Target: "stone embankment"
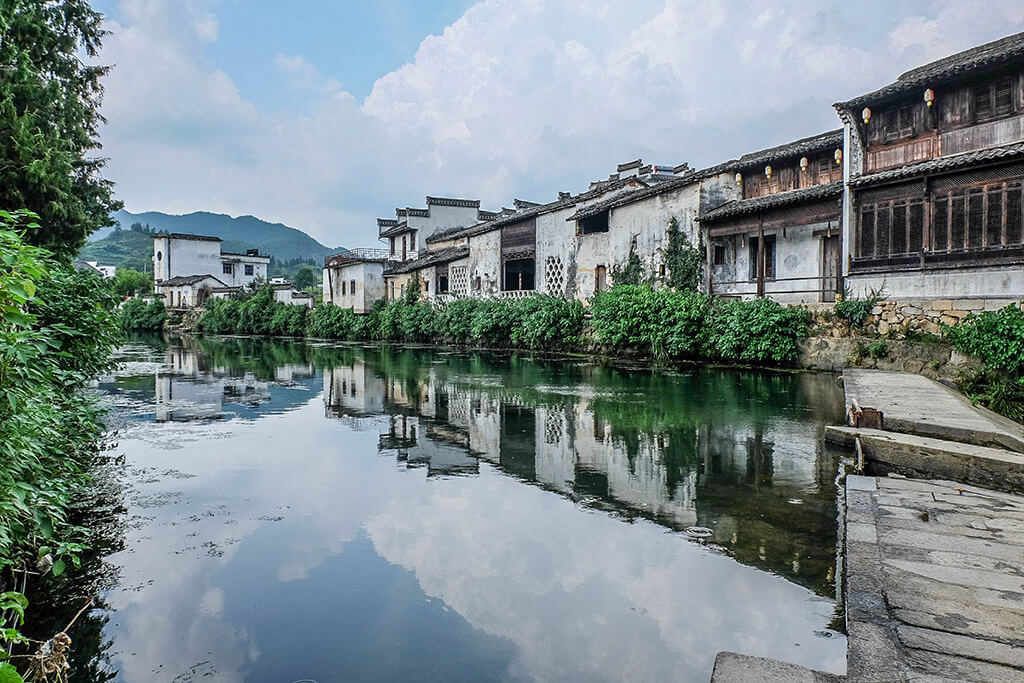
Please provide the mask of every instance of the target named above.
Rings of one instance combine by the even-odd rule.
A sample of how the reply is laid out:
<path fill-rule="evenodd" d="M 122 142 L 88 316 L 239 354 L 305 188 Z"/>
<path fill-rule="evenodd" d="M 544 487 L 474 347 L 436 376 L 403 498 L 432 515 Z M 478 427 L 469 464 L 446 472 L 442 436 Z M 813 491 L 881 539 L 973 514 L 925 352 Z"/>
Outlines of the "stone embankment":
<path fill-rule="evenodd" d="M 860 474 L 845 476 L 844 591 L 848 643 L 846 676 L 838 676 L 766 659 L 725 652 L 717 657 L 712 683 L 770 683 L 792 681 L 810 683 L 914 681 L 925 683 L 1024 681 L 1024 427 L 967 402 L 962 396 L 931 380 L 907 373 L 848 370 L 843 375 L 851 426 L 828 428 L 826 438 L 852 447 Z"/>

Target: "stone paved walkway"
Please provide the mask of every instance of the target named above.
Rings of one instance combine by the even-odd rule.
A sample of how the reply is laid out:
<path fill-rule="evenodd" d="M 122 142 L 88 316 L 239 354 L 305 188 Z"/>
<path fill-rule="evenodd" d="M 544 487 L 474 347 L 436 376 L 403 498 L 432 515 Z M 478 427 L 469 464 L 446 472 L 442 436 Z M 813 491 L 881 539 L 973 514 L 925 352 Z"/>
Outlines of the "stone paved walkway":
<path fill-rule="evenodd" d="M 843 376 L 848 409 L 855 399 L 862 408 L 873 408 L 883 412 L 885 430 L 997 448 L 1006 448 L 1024 453 L 1024 427 L 989 411 L 974 407 L 964 396 L 928 378 L 906 373 L 869 370 L 847 369 Z"/>
<path fill-rule="evenodd" d="M 945 481 L 851 476 L 847 476 L 846 571 L 847 576 L 848 676 L 850 681 L 914 681 L 933 683 L 948 681 L 1024 681 L 1024 497 Z"/>

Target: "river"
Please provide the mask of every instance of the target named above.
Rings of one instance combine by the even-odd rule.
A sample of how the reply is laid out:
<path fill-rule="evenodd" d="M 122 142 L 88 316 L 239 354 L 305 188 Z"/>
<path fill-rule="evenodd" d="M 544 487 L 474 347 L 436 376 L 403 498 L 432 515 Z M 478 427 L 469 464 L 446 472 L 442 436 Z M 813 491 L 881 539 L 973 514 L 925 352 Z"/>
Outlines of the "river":
<path fill-rule="evenodd" d="M 84 502 L 80 521 L 106 530 L 72 582 L 37 597 L 36 611 L 58 621 L 78 608 L 71 596 L 94 590 L 102 602 L 75 632 L 74 681 L 280 683 L 299 681 L 707 681 L 719 650 L 767 656 L 839 673 L 845 670 L 845 637 L 836 627 L 837 476 L 841 458 L 822 443 L 823 427 L 843 420 L 843 392 L 829 375 L 771 373 L 705 368 L 667 370 L 605 366 L 573 359 L 226 338 L 133 341 L 120 351 L 123 368 L 98 386 L 111 408 L 112 460 L 95 501 Z M 695 526 L 712 529 L 708 540 L 686 530 Z"/>

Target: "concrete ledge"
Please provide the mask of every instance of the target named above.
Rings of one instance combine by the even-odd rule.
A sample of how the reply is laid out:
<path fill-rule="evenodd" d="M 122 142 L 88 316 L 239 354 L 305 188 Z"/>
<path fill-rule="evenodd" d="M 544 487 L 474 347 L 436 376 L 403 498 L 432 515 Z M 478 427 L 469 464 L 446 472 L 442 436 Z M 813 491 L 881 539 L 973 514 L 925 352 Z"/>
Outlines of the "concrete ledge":
<path fill-rule="evenodd" d="M 947 479 L 1012 493 L 1024 493 L 1024 455 L 1016 452 L 932 438 L 877 430 L 827 426 L 825 434 L 826 440 L 853 448 L 856 439 L 860 439 L 868 470 L 873 474 L 883 475 L 893 472 L 909 477 Z"/>
<path fill-rule="evenodd" d="M 796 665 L 766 658 L 749 656 L 730 652 L 722 652 L 717 655 L 711 679 L 712 683 L 838 683 L 846 681 L 846 677 L 809 669 Z"/>

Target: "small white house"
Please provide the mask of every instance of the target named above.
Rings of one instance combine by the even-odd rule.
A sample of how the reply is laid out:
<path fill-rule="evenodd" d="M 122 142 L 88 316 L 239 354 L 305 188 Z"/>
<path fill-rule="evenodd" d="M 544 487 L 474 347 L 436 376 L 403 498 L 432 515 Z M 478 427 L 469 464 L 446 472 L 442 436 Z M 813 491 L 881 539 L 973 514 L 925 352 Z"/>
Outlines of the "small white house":
<path fill-rule="evenodd" d="M 190 277 L 204 274 L 215 275 L 223 287 L 245 287 L 257 280 L 266 280 L 270 257 L 260 255 L 256 249 L 250 249 L 244 254 L 221 252 L 221 238 L 209 236 L 174 233 L 159 233 L 154 235 L 153 273 L 155 286 L 176 277 Z"/>
<path fill-rule="evenodd" d="M 156 286 L 156 292 L 164 297 L 164 303 L 167 308 L 178 309 L 192 308 L 201 304 L 207 298 L 216 296 L 215 291 L 223 291 L 227 286 L 214 276 L 207 274 L 202 275 L 178 276 L 161 281 Z"/>
<path fill-rule="evenodd" d="M 291 284 L 283 284 L 279 285 L 274 285 L 274 295 L 275 301 L 291 305 L 300 305 L 312 308 L 314 304 L 313 297 L 307 293 L 295 290 Z"/>

